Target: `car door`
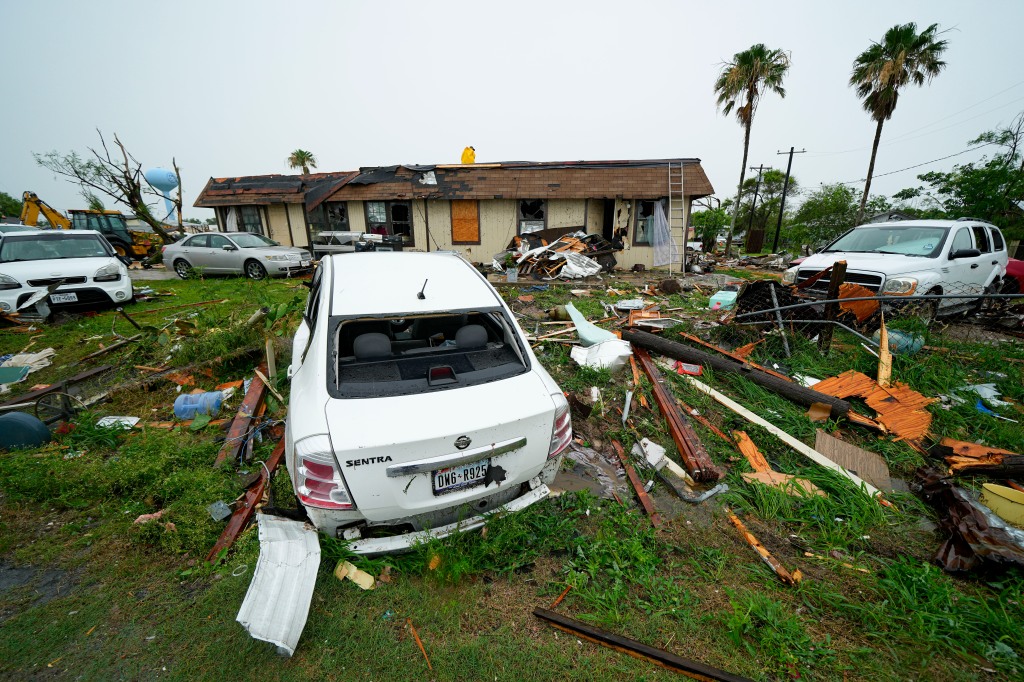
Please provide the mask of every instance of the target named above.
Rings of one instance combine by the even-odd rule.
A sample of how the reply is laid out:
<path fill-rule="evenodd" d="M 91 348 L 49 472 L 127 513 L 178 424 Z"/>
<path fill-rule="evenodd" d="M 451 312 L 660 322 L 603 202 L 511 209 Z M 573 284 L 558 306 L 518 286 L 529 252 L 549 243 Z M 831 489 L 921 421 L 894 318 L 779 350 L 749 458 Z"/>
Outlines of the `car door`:
<path fill-rule="evenodd" d="M 948 259 L 949 274 L 944 294 L 975 294 L 983 291 L 990 270 L 983 267 L 985 263 L 992 260 L 992 254 L 983 252 L 989 248 L 987 235 L 984 226 L 974 226 L 965 225 L 956 227 L 951 242 Z M 984 240 L 979 247 L 974 233 L 979 227 L 985 236 Z M 968 303 L 970 299 L 951 299 L 947 305 L 961 305 Z M 980 252 L 976 255 L 957 255 L 969 253 L 973 248 Z"/>
<path fill-rule="evenodd" d="M 231 242 L 226 236 L 219 234 L 210 234 L 209 239 L 208 257 L 209 261 L 209 272 L 214 273 L 240 273 L 242 269 L 238 247 Z"/>
<path fill-rule="evenodd" d="M 195 235 L 183 241 L 177 249 L 178 254 L 182 255 L 193 267 L 201 265 L 196 257 L 201 256 L 200 251 L 207 244 L 207 235 Z"/>

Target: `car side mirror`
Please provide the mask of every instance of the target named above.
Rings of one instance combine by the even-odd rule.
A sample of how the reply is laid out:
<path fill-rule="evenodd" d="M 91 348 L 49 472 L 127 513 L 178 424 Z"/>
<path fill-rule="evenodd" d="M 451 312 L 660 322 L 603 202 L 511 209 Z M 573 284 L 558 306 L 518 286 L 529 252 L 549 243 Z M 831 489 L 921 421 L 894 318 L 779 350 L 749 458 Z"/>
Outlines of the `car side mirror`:
<path fill-rule="evenodd" d="M 237 247 L 233 245 L 228 244 L 221 247 L 225 251 L 233 251 L 237 250 Z"/>
<path fill-rule="evenodd" d="M 969 248 L 965 249 L 958 249 L 950 254 L 949 259 L 953 260 L 965 258 L 973 258 L 981 255 L 981 251 L 974 248 Z"/>
<path fill-rule="evenodd" d="M 123 256 L 117 256 L 118 260 L 120 260 L 124 265 L 129 266 L 132 264 L 133 260 L 130 256 L 125 255 Z"/>

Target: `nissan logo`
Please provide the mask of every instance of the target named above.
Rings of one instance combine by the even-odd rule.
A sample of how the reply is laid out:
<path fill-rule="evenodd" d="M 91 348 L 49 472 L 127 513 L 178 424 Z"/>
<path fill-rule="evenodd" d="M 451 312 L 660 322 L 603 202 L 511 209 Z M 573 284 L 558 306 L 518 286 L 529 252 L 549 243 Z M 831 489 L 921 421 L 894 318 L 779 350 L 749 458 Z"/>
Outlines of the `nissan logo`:
<path fill-rule="evenodd" d="M 458 450 L 462 450 L 466 449 L 471 443 L 471 439 L 467 436 L 463 435 L 456 439 L 454 444 Z"/>

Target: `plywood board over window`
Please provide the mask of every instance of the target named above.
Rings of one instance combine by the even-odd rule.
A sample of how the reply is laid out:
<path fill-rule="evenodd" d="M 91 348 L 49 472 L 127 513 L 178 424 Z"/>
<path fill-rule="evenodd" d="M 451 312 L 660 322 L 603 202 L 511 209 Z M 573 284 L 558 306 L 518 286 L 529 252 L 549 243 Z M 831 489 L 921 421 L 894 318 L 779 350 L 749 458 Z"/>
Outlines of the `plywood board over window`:
<path fill-rule="evenodd" d="M 451 205 L 451 218 L 452 244 L 480 244 L 480 223 L 479 204 L 477 200 L 452 200 Z"/>

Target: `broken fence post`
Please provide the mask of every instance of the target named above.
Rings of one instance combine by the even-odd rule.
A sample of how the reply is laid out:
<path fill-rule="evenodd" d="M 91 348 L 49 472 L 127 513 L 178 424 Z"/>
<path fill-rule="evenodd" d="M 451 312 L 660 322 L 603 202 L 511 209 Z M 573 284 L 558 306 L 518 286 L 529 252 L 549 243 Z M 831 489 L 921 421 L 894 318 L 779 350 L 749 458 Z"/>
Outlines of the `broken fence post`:
<path fill-rule="evenodd" d="M 642 348 L 676 359 L 711 367 L 718 372 L 728 372 L 738 374 L 769 390 L 795 402 L 809 407 L 815 403 L 824 403 L 830 406 L 832 418 L 844 417 L 851 410 L 848 402 L 806 387 L 729 359 L 713 355 L 687 345 L 668 340 L 647 332 L 623 330 L 622 339 Z"/>
<path fill-rule="evenodd" d="M 828 321 L 837 321 L 840 310 L 840 305 L 838 301 L 840 289 L 845 280 L 847 263 L 844 259 L 833 264 L 830 276 L 827 298 L 830 302 L 825 305 L 824 319 Z M 819 332 L 819 351 L 826 354 L 830 349 L 834 328 L 832 324 L 822 326 Z"/>

